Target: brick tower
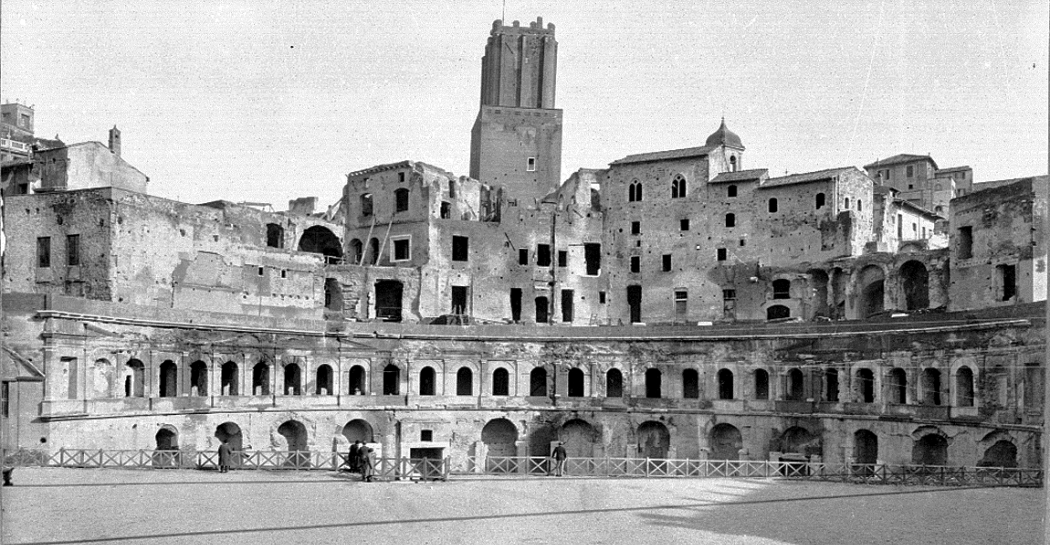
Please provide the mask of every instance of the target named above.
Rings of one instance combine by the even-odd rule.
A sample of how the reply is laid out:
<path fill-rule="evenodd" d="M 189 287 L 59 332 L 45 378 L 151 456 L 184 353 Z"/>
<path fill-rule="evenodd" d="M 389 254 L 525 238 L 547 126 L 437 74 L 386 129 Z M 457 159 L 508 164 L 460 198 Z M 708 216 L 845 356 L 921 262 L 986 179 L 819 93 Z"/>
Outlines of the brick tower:
<path fill-rule="evenodd" d="M 562 111 L 555 108 L 555 81 L 557 50 L 553 23 L 544 28 L 542 17 L 525 28 L 516 21 L 510 26 L 504 26 L 501 20 L 494 21 L 483 59 L 480 109 L 472 131 L 470 176 L 483 182 L 502 186 L 510 199 L 539 199 L 560 185 Z"/>

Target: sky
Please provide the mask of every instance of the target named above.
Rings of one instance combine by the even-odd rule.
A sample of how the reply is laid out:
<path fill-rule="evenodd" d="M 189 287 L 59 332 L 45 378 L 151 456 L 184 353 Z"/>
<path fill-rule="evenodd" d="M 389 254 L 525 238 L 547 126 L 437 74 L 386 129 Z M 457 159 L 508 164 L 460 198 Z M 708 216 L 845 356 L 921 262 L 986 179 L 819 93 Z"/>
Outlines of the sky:
<path fill-rule="evenodd" d="M 109 127 L 120 127 L 124 158 L 150 177 L 150 194 L 195 203 L 217 200 L 266 202 L 283 211 L 293 197 L 318 196 L 322 205 L 337 202 L 348 172 L 407 159 L 428 162 L 460 175 L 469 175 L 470 132 L 479 107 L 481 59 L 493 20 L 531 22 L 538 16 L 556 25 L 558 56 L 556 106 L 564 111 L 562 178 L 581 168 L 598 168 L 629 154 L 702 145 L 722 118 L 746 145 L 743 168 L 768 168 L 772 176 L 867 163 L 899 153 L 931 154 L 940 167 L 971 165 L 977 182 L 1047 173 L 1050 8 L 1045 0 L 864 1 L 860 0 L 760 1 L 521 1 L 358 1 L 40 1 L 2 0 L 0 7 L 0 100 L 35 105 L 37 136 L 60 136 L 65 142 L 106 141 Z"/>

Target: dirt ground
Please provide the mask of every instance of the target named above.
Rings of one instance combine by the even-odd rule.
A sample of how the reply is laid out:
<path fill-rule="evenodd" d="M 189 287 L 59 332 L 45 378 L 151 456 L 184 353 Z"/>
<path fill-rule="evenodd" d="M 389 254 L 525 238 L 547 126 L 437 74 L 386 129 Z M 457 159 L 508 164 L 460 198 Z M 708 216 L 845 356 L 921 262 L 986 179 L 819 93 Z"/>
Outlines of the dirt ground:
<path fill-rule="evenodd" d="M 1042 543 L 1043 490 L 869 486 L 746 479 L 661 479 L 453 477 L 450 482 L 360 482 L 356 476 L 326 472 L 192 471 L 57 469 L 17 469 L 14 486 L 2 489 L 2 543 L 286 544 L 293 543 L 325 544 L 582 543 L 836 544 Z"/>

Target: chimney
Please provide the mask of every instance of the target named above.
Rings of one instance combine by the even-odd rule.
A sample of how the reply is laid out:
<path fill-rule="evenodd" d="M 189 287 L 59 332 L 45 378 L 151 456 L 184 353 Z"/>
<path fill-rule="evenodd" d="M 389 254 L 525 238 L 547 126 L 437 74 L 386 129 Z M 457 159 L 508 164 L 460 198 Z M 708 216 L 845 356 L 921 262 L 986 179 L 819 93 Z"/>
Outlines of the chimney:
<path fill-rule="evenodd" d="M 109 147 L 112 153 L 113 153 L 119 158 L 121 155 L 121 141 L 120 130 L 115 126 L 109 130 Z"/>

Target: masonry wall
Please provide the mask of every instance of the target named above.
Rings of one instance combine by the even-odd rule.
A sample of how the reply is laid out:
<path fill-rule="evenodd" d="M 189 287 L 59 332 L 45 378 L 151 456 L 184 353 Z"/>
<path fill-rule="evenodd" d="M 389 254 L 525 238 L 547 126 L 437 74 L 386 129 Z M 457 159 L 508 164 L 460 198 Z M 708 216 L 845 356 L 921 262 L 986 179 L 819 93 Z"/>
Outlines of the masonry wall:
<path fill-rule="evenodd" d="M 38 151 L 34 157 L 34 169 L 39 169 L 41 183 L 39 191 L 73 190 L 106 187 L 111 187 L 143 193 L 147 192 L 148 178 L 105 146 L 98 142 L 85 142 L 55 149 Z"/>

